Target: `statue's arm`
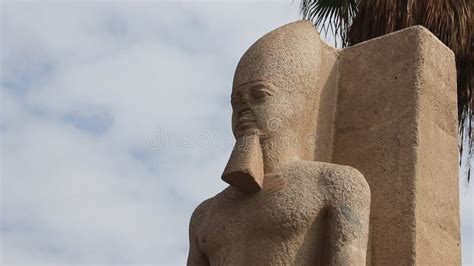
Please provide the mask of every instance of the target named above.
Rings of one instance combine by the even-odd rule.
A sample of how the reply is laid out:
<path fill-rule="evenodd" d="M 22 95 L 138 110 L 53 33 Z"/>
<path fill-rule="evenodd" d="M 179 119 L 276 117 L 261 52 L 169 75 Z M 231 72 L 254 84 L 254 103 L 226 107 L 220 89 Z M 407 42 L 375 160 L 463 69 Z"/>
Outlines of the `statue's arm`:
<path fill-rule="evenodd" d="M 367 248 L 369 229 L 370 199 L 370 192 L 369 187 L 363 175 L 353 168 L 349 168 L 347 177 L 337 180 L 342 183 L 337 184 L 339 193 L 335 198 L 330 208 L 329 213 L 331 229 L 329 245 L 329 265 L 366 265 Z"/>
<path fill-rule="evenodd" d="M 192 215 L 189 227 L 189 246 L 190 244 L 189 252 L 187 260 L 187 265 L 190 266 L 202 266 L 206 265 L 206 266 L 210 265 L 209 261 L 206 255 L 202 251 L 199 246 L 198 239 L 198 227 L 202 218 L 202 214 L 204 210 L 204 203 L 199 206 L 195 210 Z"/>

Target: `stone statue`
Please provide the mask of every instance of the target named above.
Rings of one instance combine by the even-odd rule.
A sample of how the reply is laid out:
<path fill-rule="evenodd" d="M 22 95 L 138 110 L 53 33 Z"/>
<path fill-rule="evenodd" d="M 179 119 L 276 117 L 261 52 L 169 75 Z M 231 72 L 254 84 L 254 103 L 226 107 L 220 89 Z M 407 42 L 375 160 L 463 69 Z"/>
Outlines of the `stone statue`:
<path fill-rule="evenodd" d="M 190 247 L 187 265 L 365 265 L 366 259 L 369 224 L 370 189 L 363 175 L 352 167 L 314 161 L 318 103 L 317 96 L 320 69 L 325 67 L 321 62 L 321 42 L 318 34 L 310 22 L 301 21 L 286 25 L 267 34 L 250 47 L 238 64 L 234 78 L 232 94 L 232 127 L 236 143 L 222 178 L 231 185 L 215 196 L 199 205 L 192 215 L 190 226 Z"/>

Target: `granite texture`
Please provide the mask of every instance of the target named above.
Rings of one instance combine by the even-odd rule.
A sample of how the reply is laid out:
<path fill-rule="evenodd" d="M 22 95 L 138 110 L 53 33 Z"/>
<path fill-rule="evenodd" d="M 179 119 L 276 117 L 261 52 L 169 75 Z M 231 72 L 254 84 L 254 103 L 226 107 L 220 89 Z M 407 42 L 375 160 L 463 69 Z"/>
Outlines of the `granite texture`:
<path fill-rule="evenodd" d="M 324 43 L 310 22 L 299 21 L 281 27 L 267 34 L 252 45 L 240 60 L 235 73 L 232 89 L 232 126 L 236 143 L 222 177 L 231 186 L 199 205 L 193 213 L 190 224 L 190 246 L 188 265 L 456 265 L 461 263 L 460 248 L 456 95 L 456 77 L 453 53 L 423 27 L 417 26 L 387 35 L 341 50 L 334 49 Z"/>
<path fill-rule="evenodd" d="M 233 112 L 232 121 L 233 131 L 237 141 L 223 176 L 224 180 L 232 184 L 227 189 L 201 204 L 195 211 L 191 219 L 189 265 L 365 265 L 369 223 L 370 193 L 368 185 L 361 173 L 352 167 L 315 161 L 317 155 L 329 161 L 331 148 L 332 124 L 335 106 L 324 99 L 334 97 L 335 74 L 334 69 L 337 53 L 324 44 L 310 22 L 296 22 L 277 29 L 264 36 L 249 48 L 238 64 L 233 82 L 232 101 Z M 319 145 L 326 154 L 314 152 Z M 326 116 L 320 119 L 320 110 Z M 315 137 L 319 131 L 322 139 Z M 324 125 L 319 121 L 326 121 Z"/>

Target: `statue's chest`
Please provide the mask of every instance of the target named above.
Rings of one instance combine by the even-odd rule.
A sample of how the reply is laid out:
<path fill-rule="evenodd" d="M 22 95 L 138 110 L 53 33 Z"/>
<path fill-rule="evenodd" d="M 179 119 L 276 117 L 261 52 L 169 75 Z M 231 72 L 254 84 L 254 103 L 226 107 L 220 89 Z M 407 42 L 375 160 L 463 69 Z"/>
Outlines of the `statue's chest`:
<path fill-rule="evenodd" d="M 277 179 L 264 185 L 264 189 L 261 191 L 252 195 L 243 195 L 233 189 L 227 189 L 216 197 L 214 203 L 207 216 L 206 223 L 203 228 L 202 235 L 207 235 L 209 242 L 206 244 L 211 248 L 214 246 L 226 246 L 230 243 L 240 240 L 244 241 L 255 239 L 263 240 L 275 237 L 283 240 L 303 234 L 307 231 L 314 221 L 318 213 L 322 207 L 322 200 L 317 198 L 318 193 L 313 193 L 314 189 L 310 183 L 301 182 L 297 183 L 290 183 L 285 181 L 285 179 Z"/>

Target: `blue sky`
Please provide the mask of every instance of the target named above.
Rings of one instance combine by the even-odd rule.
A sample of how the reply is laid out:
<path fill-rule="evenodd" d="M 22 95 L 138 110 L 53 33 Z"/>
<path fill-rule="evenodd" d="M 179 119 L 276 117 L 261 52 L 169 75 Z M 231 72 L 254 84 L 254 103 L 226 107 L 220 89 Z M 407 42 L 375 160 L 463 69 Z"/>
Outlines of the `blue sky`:
<path fill-rule="evenodd" d="M 66 2 L 36 1 L 2 1 L 1 6 L 1 75 L 0 79 L 1 189 L 1 265 L 13 263 L 104 264 L 184 264 L 188 247 L 187 232 L 189 217 L 196 204 L 225 188 L 220 177 L 233 145 L 230 123 L 230 92 L 233 73 L 240 57 L 253 42 L 267 32 L 281 25 L 298 19 L 298 1 L 260 2 L 141 2 L 87 1 Z M 460 184 L 463 233 L 464 263 L 474 263 L 474 255 L 467 250 L 474 250 L 474 197 L 462 178 Z"/>

